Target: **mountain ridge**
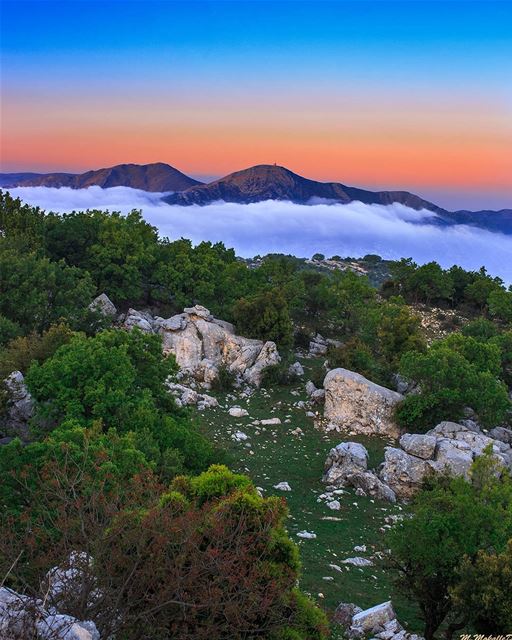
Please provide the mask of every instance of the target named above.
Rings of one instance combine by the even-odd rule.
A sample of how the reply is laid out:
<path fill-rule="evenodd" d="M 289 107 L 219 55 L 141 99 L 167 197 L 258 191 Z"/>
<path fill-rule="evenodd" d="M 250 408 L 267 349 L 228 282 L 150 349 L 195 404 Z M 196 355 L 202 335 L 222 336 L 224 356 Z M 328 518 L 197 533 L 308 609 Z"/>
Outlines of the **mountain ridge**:
<path fill-rule="evenodd" d="M 76 189 L 86 188 L 90 186 L 98 186 L 105 188 L 120 186 L 126 186 L 152 192 L 180 191 L 203 183 L 186 175 L 170 165 L 160 162 L 143 165 L 128 163 L 92 170 L 79 174 L 59 172 L 38 175 L 34 176 L 29 174 L 0 174 L 1 183 L 6 187 L 17 187 L 42 186 L 58 188 L 65 187 Z M 8 184 L 9 176 L 13 176 L 12 184 Z M 17 176 L 28 176 L 28 177 L 15 178 Z"/>

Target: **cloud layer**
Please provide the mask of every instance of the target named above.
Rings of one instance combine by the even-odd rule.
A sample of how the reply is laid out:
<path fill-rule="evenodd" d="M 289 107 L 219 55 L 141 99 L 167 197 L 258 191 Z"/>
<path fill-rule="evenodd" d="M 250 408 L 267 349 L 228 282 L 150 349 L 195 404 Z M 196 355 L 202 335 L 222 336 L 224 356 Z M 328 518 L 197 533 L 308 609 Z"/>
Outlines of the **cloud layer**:
<path fill-rule="evenodd" d="M 428 223 L 434 214 L 427 211 L 418 212 L 399 204 L 387 206 L 366 204 L 355 202 L 345 205 L 318 204 L 314 206 L 298 205 L 287 202 L 269 201 L 246 205 L 220 202 L 203 207 L 196 206 L 184 207 L 167 205 L 161 201 L 161 194 L 120 187 L 105 189 L 96 186 L 76 191 L 68 188 L 25 187 L 10 190 L 12 195 L 48 211 L 60 212 L 97 208 L 128 212 L 133 209 L 141 209 L 146 220 L 158 228 L 161 235 L 174 239 L 182 237 L 190 238 L 194 243 L 204 240 L 221 241 L 245 257 L 272 252 L 290 253 L 302 257 L 309 257 L 318 251 L 327 255 L 358 256 L 374 252 L 386 258 L 411 257 L 420 264 L 434 259 L 446 267 L 457 263 L 467 269 L 477 269 L 484 265 L 491 274 L 500 276 L 508 283 L 512 282 L 512 237 L 465 226 L 440 227 Z"/>

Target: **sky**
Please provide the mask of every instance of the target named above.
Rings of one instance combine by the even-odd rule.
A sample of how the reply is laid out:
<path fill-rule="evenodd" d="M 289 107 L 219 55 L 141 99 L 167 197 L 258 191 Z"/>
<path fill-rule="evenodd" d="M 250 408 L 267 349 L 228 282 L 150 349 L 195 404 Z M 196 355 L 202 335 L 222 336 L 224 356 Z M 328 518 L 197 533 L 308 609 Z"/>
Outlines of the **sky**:
<path fill-rule="evenodd" d="M 512 208 L 512 2 L 487 0 L 328 1 L 218 0 L 203 1 L 101 0 L 1 0 L 1 106 L 0 171 L 83 171 L 125 162 L 166 162 L 193 176 L 219 176 L 255 164 L 275 162 L 307 177 L 369 188 L 407 189 L 448 208 Z"/>

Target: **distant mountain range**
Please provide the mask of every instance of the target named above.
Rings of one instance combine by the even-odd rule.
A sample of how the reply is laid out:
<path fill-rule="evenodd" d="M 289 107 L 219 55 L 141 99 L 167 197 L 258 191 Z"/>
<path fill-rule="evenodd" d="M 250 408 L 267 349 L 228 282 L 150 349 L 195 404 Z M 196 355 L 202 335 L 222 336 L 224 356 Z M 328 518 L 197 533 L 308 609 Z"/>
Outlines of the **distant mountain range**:
<path fill-rule="evenodd" d="M 259 165 L 235 172 L 212 182 L 205 184 L 186 175 L 164 162 L 145 165 L 124 164 L 79 174 L 58 173 L 46 174 L 24 173 L 0 174 L 0 187 L 34 186 L 84 188 L 95 185 L 105 188 L 117 186 L 123 186 L 155 192 L 173 192 L 162 199 L 169 204 L 185 206 L 194 205 L 206 205 L 219 200 L 235 203 L 246 204 L 269 200 L 284 200 L 299 204 L 332 203 L 347 203 L 358 201 L 368 204 L 388 205 L 396 202 L 415 210 L 427 209 L 438 215 L 428 221 L 432 224 L 443 225 L 466 224 L 493 231 L 512 235 L 512 209 L 472 211 L 448 211 L 408 191 L 370 191 L 333 182 L 319 182 L 302 177 L 283 167 L 274 165 Z"/>
<path fill-rule="evenodd" d="M 99 186 L 103 188 L 122 186 L 153 192 L 180 191 L 202 183 L 186 175 L 166 163 L 154 163 L 145 165 L 131 164 L 123 164 L 97 170 L 93 170 L 80 174 L 57 173 L 43 174 L 28 173 L 8 174 L 0 174 L 0 187 L 25 187 L 30 186 L 61 187 L 69 187 L 75 189 L 80 189 L 92 186 Z"/>

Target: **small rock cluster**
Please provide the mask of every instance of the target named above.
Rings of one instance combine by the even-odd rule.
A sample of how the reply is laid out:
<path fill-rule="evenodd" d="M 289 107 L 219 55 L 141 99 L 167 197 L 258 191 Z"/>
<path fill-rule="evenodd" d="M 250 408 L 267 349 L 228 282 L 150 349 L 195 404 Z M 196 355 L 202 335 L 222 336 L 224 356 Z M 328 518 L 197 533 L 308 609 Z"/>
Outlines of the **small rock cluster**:
<path fill-rule="evenodd" d="M 186 406 L 197 406 L 198 410 L 201 410 L 218 407 L 218 403 L 217 399 L 210 395 L 199 393 L 194 389 L 181 384 L 169 381 L 166 386 L 175 399 L 176 404 L 181 407 Z"/>
<path fill-rule="evenodd" d="M 393 502 L 397 499 L 410 499 L 428 477 L 435 474 L 449 473 L 450 475 L 467 477 L 474 459 L 490 447 L 495 460 L 499 466 L 512 469 L 512 446 L 507 442 L 512 436 L 512 431 L 502 427 L 492 430 L 487 436 L 475 425 L 468 426 L 451 422 L 443 422 L 424 434 L 404 434 L 399 441 L 400 447 L 386 447 L 384 461 L 378 469 L 373 471 L 367 469 L 368 453 L 364 446 L 355 442 L 343 442 L 331 449 L 326 460 L 323 481 L 330 485 L 342 487 L 352 486 L 368 495 Z M 490 436 L 493 434 L 500 436 L 501 440 Z"/>
<path fill-rule="evenodd" d="M 2 444 L 6 444 L 14 437 L 18 437 L 23 440 L 27 440 L 29 435 L 28 423 L 33 414 L 34 404 L 32 397 L 25 384 L 23 374 L 19 371 L 13 371 L 3 382 L 8 397 L 7 406 L 7 412 L 2 426 L 0 435 L 4 436 L 0 441 Z"/>
<path fill-rule="evenodd" d="M 397 619 L 391 600 L 374 606 L 368 609 L 364 610 L 352 603 L 341 603 L 337 608 L 333 617 L 333 621 L 342 626 L 345 630 L 347 637 L 353 639 L 366 638 L 368 637 L 380 640 L 423 640 L 420 636 L 408 633 L 402 626 Z"/>

